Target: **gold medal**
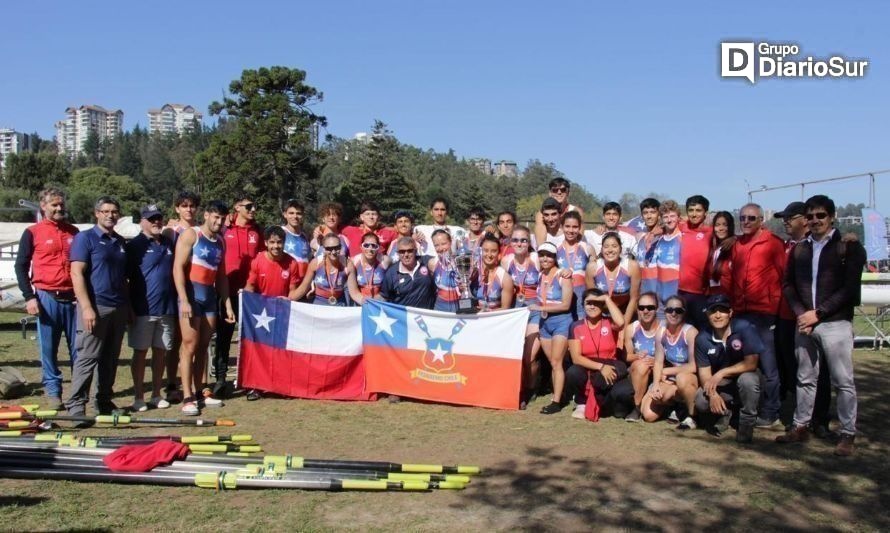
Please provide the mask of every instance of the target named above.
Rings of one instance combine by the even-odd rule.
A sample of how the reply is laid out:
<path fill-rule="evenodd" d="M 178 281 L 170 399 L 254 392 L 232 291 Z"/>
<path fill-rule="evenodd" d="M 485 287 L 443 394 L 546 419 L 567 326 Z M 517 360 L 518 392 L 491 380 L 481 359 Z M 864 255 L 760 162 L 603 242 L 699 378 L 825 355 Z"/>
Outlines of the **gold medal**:
<path fill-rule="evenodd" d="M 329 297 L 328 300 L 331 305 L 336 305 L 337 303 L 337 298 L 333 295 Z"/>

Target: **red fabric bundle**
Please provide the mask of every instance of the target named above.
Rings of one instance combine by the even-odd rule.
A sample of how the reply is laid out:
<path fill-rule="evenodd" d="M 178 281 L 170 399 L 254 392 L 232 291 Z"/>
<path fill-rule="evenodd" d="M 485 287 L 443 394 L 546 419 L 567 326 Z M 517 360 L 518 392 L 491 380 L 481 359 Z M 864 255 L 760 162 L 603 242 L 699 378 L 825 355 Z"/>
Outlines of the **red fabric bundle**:
<path fill-rule="evenodd" d="M 147 472 L 158 466 L 168 465 L 175 460 L 182 460 L 189 454 L 189 447 L 182 443 L 169 440 L 159 440 L 151 444 L 145 445 L 125 445 L 103 458 L 103 462 L 111 470 L 117 472 Z"/>
<path fill-rule="evenodd" d="M 600 417 L 600 406 L 596 398 L 595 391 L 591 379 L 588 379 L 586 386 L 586 392 L 587 400 L 585 406 L 585 418 L 596 423 Z"/>

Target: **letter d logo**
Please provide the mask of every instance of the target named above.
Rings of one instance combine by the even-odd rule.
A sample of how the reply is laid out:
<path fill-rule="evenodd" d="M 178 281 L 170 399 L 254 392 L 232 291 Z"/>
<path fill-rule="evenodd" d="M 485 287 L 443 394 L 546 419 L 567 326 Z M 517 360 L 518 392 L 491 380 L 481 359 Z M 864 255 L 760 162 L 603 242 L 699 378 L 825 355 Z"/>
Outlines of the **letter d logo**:
<path fill-rule="evenodd" d="M 755 83 L 754 70 L 755 61 L 754 54 L 754 42 L 739 43 L 727 42 L 721 42 L 721 77 L 743 77 L 748 79 L 752 84 Z"/>

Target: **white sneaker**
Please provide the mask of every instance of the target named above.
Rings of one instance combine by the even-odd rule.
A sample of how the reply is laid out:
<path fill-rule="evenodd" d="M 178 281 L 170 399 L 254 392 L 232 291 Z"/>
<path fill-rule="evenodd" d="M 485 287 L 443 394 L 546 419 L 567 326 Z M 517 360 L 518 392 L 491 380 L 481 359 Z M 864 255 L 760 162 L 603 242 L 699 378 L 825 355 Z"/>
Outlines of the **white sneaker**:
<path fill-rule="evenodd" d="M 697 425 L 692 417 L 688 416 L 676 427 L 680 430 L 697 429 Z"/>
<path fill-rule="evenodd" d="M 201 405 L 202 403 L 204 407 L 214 408 L 218 407 L 222 407 L 224 404 L 222 400 L 215 398 L 211 396 L 208 396 L 198 401 Z"/>
<path fill-rule="evenodd" d="M 130 408 L 130 412 L 144 412 L 148 410 L 147 404 L 141 399 L 135 399 L 133 403 Z"/>
<path fill-rule="evenodd" d="M 189 401 L 191 402 L 186 402 L 182 404 L 181 410 L 182 414 L 186 416 L 196 416 L 200 414 L 198 407 L 195 402 Z"/>
<path fill-rule="evenodd" d="M 676 410 L 672 410 L 668 416 L 666 421 L 670 424 L 675 424 L 679 423 L 679 419 Z"/>
<path fill-rule="evenodd" d="M 586 404 L 577 404 L 572 413 L 572 418 L 584 420 L 586 418 L 585 415 Z"/>
<path fill-rule="evenodd" d="M 155 409 L 165 409 L 169 408 L 171 404 L 167 400 L 163 398 L 158 396 L 159 397 L 153 397 L 149 400 L 148 405 Z"/>

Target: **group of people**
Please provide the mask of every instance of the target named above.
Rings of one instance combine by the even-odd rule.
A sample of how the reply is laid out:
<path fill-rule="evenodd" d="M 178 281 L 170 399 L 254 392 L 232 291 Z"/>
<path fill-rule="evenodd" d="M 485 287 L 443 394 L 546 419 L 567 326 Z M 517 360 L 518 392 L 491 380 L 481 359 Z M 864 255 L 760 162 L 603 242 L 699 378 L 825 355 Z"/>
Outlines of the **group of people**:
<path fill-rule="evenodd" d="M 527 307 L 521 405 L 524 410 L 541 388 L 543 367 L 548 366 L 552 397 L 540 413 L 557 414 L 574 400 L 573 417 L 583 418 L 593 411 L 650 422 L 666 418 L 685 430 L 701 426 L 717 436 L 734 424 L 739 442 L 751 442 L 755 427 L 778 427 L 782 400 L 796 400 L 794 421 L 777 442 L 802 442 L 812 433 L 827 438 L 831 386 L 836 387 L 840 429 L 836 454 L 853 454 L 857 405 L 852 366 L 852 317 L 866 254 L 857 239 L 842 238 L 834 226 L 834 201 L 820 194 L 778 212 L 789 238 L 784 241 L 764 226 L 763 208 L 750 202 L 739 209 L 739 236 L 732 212 L 711 212 L 708 200 L 698 194 L 687 199 L 683 210 L 672 200 L 643 199 L 639 226 L 623 226 L 621 205 L 610 201 L 603 206 L 601 225 L 585 230 L 582 210 L 569 202 L 570 182 L 559 177 L 552 182 L 531 230 L 505 210 L 488 223 L 484 210 L 472 209 L 464 227 L 449 224 L 449 202 L 438 197 L 429 204 L 431 224 L 417 225 L 414 213 L 402 209 L 392 214 L 393 226 L 383 225 L 380 209 L 371 201 L 360 204 L 356 224 L 343 224 L 343 206 L 332 202 L 318 206 L 319 225 L 304 233 L 304 205 L 290 200 L 281 213 L 284 225 L 262 228 L 255 222 L 256 206 L 250 196 L 235 197 L 231 211 L 217 200 L 203 206 L 195 193 L 182 192 L 174 203 L 177 218 L 165 224 L 162 210 L 153 204 L 141 209 L 140 235 L 127 242 L 113 231 L 121 210 L 114 198 L 102 197 L 95 204 L 96 227 L 80 233 L 65 221 L 65 195 L 60 189 L 46 189 L 39 198 L 44 219 L 26 230 L 20 242 L 16 270 L 29 313 L 37 315 L 44 388 L 51 408 L 63 406 L 57 351 L 64 331 L 72 361 L 72 390 L 64 405 L 71 414 L 84 413 L 94 372 L 98 379 L 94 408 L 103 414 L 116 408 L 110 399 L 124 331 L 133 350 L 134 410 L 165 408 L 180 400 L 183 414 L 196 416 L 203 407 L 222 405 L 240 290 L 321 305 L 362 305 L 368 298 L 448 312 L 458 312 L 459 301 L 469 293 L 477 313 Z M 148 348 L 152 348 L 152 393 L 147 403 L 142 390 Z M 215 331 L 216 348 L 211 367 L 214 383 L 204 384 L 208 347 Z M 468 280 L 457 269 L 456 258 L 469 254 L 473 266 Z M 262 391 L 251 390 L 247 399 L 260 399 Z M 161 392 L 166 367 L 167 396 Z"/>

